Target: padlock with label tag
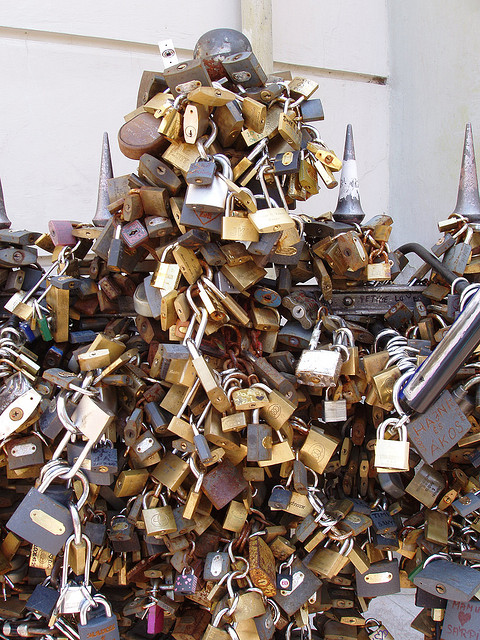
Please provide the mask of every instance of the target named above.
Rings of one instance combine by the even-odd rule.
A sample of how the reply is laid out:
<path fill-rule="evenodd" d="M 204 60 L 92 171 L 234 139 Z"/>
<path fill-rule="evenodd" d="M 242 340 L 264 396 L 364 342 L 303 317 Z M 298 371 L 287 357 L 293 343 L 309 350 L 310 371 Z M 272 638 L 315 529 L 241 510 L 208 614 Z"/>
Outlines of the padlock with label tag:
<path fill-rule="evenodd" d="M 394 560 L 383 560 L 378 562 L 372 563 L 366 572 L 360 573 L 356 568 L 356 583 L 358 595 L 362 597 L 372 597 L 393 594 L 400 591 L 400 583 L 398 562 L 395 558 Z"/>
<path fill-rule="evenodd" d="M 221 580 L 230 570 L 230 559 L 227 552 L 209 552 L 206 557 L 204 566 L 203 575 L 204 580 L 211 580 L 217 582 Z"/>
<path fill-rule="evenodd" d="M 33 544 L 38 544 L 44 550 L 56 556 L 74 529 L 69 509 L 62 504 L 48 496 L 45 492 L 55 477 L 61 477 L 65 472 L 64 468 L 60 468 L 54 474 L 47 476 L 37 489 L 31 488 L 7 523 L 7 527 L 13 532 Z M 88 490 L 83 493 L 82 501 L 85 502 L 88 495 Z"/>

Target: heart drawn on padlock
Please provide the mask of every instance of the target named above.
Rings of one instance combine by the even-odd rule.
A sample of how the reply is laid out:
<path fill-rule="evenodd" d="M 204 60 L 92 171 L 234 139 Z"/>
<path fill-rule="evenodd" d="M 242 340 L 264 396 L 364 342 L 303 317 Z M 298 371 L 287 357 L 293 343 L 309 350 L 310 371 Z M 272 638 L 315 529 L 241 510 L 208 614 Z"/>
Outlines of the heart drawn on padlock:
<path fill-rule="evenodd" d="M 468 613 L 463 611 L 459 611 L 458 616 L 458 618 L 462 626 L 463 626 L 468 622 L 470 621 L 471 617 L 471 613 Z"/>

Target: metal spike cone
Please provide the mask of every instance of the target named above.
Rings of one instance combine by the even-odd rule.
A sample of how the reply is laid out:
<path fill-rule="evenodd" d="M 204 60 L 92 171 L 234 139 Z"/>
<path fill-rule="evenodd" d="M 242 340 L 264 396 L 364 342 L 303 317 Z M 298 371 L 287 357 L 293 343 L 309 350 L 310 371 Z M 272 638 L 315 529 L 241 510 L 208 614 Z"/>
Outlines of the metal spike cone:
<path fill-rule="evenodd" d="M 352 125 L 348 123 L 346 131 L 345 146 L 341 174 L 337 207 L 333 215 L 334 220 L 338 222 L 353 223 L 361 223 L 365 216 L 361 206 L 360 199 L 358 181 L 358 176 L 353 137 Z"/>
<path fill-rule="evenodd" d="M 455 208 L 452 214 L 458 214 L 464 216 L 471 222 L 480 222 L 480 201 L 473 139 L 471 123 L 466 123 L 465 134 L 462 162 L 460 174 L 457 201 Z"/>
<path fill-rule="evenodd" d="M 95 215 L 93 219 L 93 225 L 101 227 L 105 226 L 112 215 L 107 208 L 110 203 L 108 195 L 108 188 L 107 180 L 113 177 L 113 172 L 108 133 L 104 132 L 103 137 L 101 162 L 99 180 L 97 204 Z"/>
<path fill-rule="evenodd" d="M 0 229 L 6 229 L 10 228 L 12 223 L 8 218 L 6 212 L 1 181 L 0 182 Z"/>

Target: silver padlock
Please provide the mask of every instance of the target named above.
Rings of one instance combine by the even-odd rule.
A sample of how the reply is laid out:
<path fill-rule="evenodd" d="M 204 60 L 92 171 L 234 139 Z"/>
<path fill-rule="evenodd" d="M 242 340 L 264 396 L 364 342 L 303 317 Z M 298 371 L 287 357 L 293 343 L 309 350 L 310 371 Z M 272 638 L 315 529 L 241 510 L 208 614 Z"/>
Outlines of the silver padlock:
<path fill-rule="evenodd" d="M 324 421 L 328 423 L 335 422 L 343 422 L 347 420 L 347 404 L 345 399 L 343 398 L 336 400 L 329 400 L 328 396 L 331 387 L 326 390 L 325 395 L 325 399 L 323 403 L 323 417 Z"/>
<path fill-rule="evenodd" d="M 348 359 L 349 355 L 347 347 L 342 344 L 334 344 L 331 349 L 317 349 L 318 344 L 321 332 L 322 319 L 320 318 L 313 329 L 309 345 L 309 349 L 303 351 L 298 362 L 295 374 L 300 384 L 304 384 L 314 388 L 319 389 L 336 385 L 339 377 L 342 365 Z"/>
<path fill-rule="evenodd" d="M 405 416 L 399 420 L 396 418 L 390 418 L 382 422 L 377 429 L 377 438 L 375 446 L 375 460 L 374 464 L 378 472 L 397 472 L 409 470 L 409 443 L 407 440 L 407 434 L 406 421 L 409 417 Z M 393 426 L 398 430 L 399 436 L 399 440 L 385 440 L 385 431 L 388 426 Z"/>
<path fill-rule="evenodd" d="M 225 210 L 226 199 L 228 194 L 228 187 L 225 181 L 216 173 L 210 186 L 198 186 L 194 184 L 189 184 L 187 190 L 185 198 L 185 205 L 197 212 L 213 214 L 223 214 Z M 216 163 L 220 165 L 222 174 L 230 181 L 233 175 L 229 160 L 223 155 L 217 154 L 213 156 Z"/>
<path fill-rule="evenodd" d="M 85 601 L 90 599 L 91 595 L 92 587 L 90 583 L 90 572 L 92 552 L 91 541 L 85 534 L 81 534 L 81 538 L 86 544 L 86 554 L 84 575 L 82 581 L 69 580 L 69 554 L 71 545 L 75 540 L 75 534 L 72 534 L 68 539 L 65 545 L 62 573 L 60 588 L 60 595 L 56 607 L 56 612 L 62 614 L 79 613 Z"/>

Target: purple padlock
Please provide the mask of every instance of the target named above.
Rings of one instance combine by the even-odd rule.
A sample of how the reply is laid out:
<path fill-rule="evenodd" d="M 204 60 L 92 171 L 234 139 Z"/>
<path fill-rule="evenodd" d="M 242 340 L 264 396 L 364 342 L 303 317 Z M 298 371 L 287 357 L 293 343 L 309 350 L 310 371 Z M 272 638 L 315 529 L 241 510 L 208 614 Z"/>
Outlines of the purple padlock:
<path fill-rule="evenodd" d="M 73 225 L 70 221 L 64 220 L 50 220 L 48 224 L 48 230 L 53 243 L 56 246 L 76 246 L 77 240 L 72 234 Z"/>
<path fill-rule="evenodd" d="M 128 247 L 132 248 L 136 247 L 144 242 L 149 237 L 146 229 L 142 223 L 137 220 L 135 220 L 125 225 L 123 225 L 122 229 L 121 236 L 124 242 Z"/>

